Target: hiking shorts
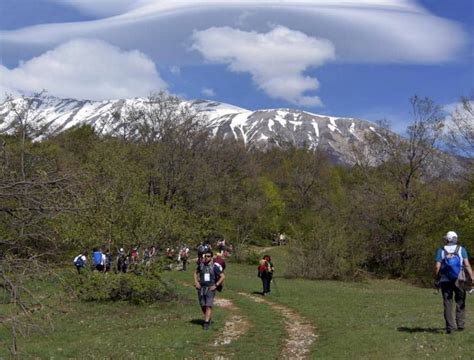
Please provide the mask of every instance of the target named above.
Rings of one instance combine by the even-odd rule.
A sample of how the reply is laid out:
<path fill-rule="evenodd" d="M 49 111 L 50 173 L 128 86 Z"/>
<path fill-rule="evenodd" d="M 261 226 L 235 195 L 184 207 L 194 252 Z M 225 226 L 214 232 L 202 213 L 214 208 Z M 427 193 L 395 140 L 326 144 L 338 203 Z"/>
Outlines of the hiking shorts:
<path fill-rule="evenodd" d="M 199 289 L 197 289 L 198 297 L 200 306 L 203 307 L 212 307 L 215 295 L 215 290 L 213 291 L 208 287 L 202 287 Z"/>

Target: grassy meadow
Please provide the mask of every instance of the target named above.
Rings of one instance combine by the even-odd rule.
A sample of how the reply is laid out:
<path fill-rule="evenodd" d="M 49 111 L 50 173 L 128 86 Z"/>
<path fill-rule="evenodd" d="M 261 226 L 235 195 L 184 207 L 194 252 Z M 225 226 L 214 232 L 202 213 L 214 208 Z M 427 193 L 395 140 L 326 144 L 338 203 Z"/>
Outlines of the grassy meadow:
<path fill-rule="evenodd" d="M 57 278 L 43 278 L 33 283 L 46 309 L 33 313 L 32 327 L 18 339 L 19 358 L 64 359 L 105 359 L 139 358 L 144 359 L 196 359 L 211 358 L 219 354 L 233 354 L 235 359 L 277 359 L 285 336 L 284 320 L 266 304 L 256 303 L 239 293 L 253 293 L 261 290 L 261 282 L 256 276 L 256 266 L 228 262 L 224 291 L 218 297 L 231 299 L 237 308 L 237 313 L 249 319 L 250 327 L 247 333 L 228 345 L 212 346 L 213 342 L 221 335 L 224 323 L 232 315 L 226 309 L 216 308 L 213 317 L 215 322 L 208 332 L 201 330 L 201 314 L 192 285 L 192 267 L 186 272 L 170 271 L 162 275 L 173 284 L 179 298 L 168 303 L 136 306 L 125 303 L 98 303 L 78 301 Z M 474 359 L 474 296 L 468 296 L 466 330 L 460 334 L 444 335 L 441 296 L 430 289 L 419 288 L 395 280 L 372 280 L 356 283 L 287 279 L 282 276 L 284 265 L 289 259 L 284 247 L 269 250 L 276 268 L 276 278 L 269 301 L 283 304 L 297 311 L 315 325 L 318 338 L 313 344 L 311 359 L 416 359 L 423 358 L 446 359 Z M 8 349 L 12 341 L 5 321 L 0 330 L 0 358 L 11 358 Z M 75 275 L 75 269 L 66 269 L 64 275 L 66 285 Z M 0 306 L 0 315 L 10 312 L 9 304 Z"/>

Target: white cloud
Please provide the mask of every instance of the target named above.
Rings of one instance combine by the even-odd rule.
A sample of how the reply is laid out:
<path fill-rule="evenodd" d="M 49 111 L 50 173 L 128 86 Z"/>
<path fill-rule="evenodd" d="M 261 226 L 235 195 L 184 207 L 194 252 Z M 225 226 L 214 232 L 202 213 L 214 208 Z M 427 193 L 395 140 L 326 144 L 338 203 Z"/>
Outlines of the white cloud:
<path fill-rule="evenodd" d="M 37 57 L 21 63 L 12 70 L 0 65 L 0 87 L 28 93 L 40 91 L 46 89 L 50 93 L 57 96 L 96 100 L 115 98 L 125 98 L 139 96 L 147 96 L 151 92 L 166 89 L 167 85 L 160 77 L 153 62 L 149 58 L 139 51 L 124 51 L 103 41 L 88 39 L 78 39 L 66 43 Z"/>
<path fill-rule="evenodd" d="M 299 31 L 294 31 L 282 26 L 278 26 L 267 33 L 247 32 L 227 27 L 219 28 L 212 28 L 202 31 L 198 31 L 193 34 L 194 43 L 192 48 L 200 52 L 206 60 L 216 63 L 227 63 L 231 71 L 240 72 L 249 72 L 254 82 L 271 97 L 283 99 L 295 104 L 309 106 L 321 105 L 320 99 L 316 96 L 305 96 L 304 92 L 316 90 L 319 86 L 318 79 L 302 75 L 306 68 L 320 66 L 329 61 L 335 59 L 335 50 L 333 44 L 327 40 L 310 37 Z"/>
<path fill-rule="evenodd" d="M 202 94 L 207 97 L 214 97 L 216 95 L 214 90 L 211 88 L 204 87 L 201 91 Z"/>
<path fill-rule="evenodd" d="M 67 3 L 82 11 L 105 17 L 93 21 L 47 24 L 9 31 L 0 31 L 0 44 L 4 61 L 10 62 L 10 56 L 19 52 L 30 57 L 73 38 L 88 37 L 100 38 L 124 49 L 136 48 L 150 56 L 159 58 L 161 63 L 182 65 L 196 62 L 200 59 L 186 54 L 186 42 L 194 29 L 201 30 L 213 27 L 233 26 L 237 23 L 243 24 L 243 30 L 264 31 L 267 23 L 274 23 L 303 32 L 309 36 L 326 38 L 336 46 L 338 61 L 356 63 L 440 63 L 459 59 L 462 49 L 468 50 L 468 36 L 459 24 L 432 14 L 412 0 L 205 0 L 183 0 L 179 1 L 159 0 L 68 0 Z"/>
<path fill-rule="evenodd" d="M 68 5 L 75 8 L 84 13 L 87 14 L 99 16 L 110 16 L 119 14 L 124 13 L 144 4 L 146 2 L 134 0 L 65 0 L 49 0 L 47 1 L 58 3 L 62 5 Z"/>

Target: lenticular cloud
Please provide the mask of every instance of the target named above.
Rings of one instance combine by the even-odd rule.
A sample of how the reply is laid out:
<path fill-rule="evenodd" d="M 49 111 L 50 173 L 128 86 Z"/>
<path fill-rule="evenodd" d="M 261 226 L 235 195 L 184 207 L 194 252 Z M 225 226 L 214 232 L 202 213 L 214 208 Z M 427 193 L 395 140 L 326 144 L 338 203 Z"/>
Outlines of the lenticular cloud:
<path fill-rule="evenodd" d="M 228 64 L 230 71 L 250 73 L 254 82 L 271 97 L 285 100 L 295 104 L 307 106 L 322 106 L 321 100 L 316 96 L 304 96 L 305 92 L 315 90 L 319 87 L 318 79 L 302 75 L 307 68 L 320 66 L 335 58 L 335 50 L 333 45 L 329 40 L 310 37 L 301 32 L 279 26 L 266 33 L 248 32 L 228 27 L 212 28 L 194 33 L 192 49 L 199 51 L 206 60 L 210 62 Z"/>
<path fill-rule="evenodd" d="M 115 1 L 69 0 L 68 5 L 96 15 L 97 19 L 92 21 L 50 24 L 44 24 L 26 28 L 0 32 L 0 45 L 4 59 L 8 64 L 10 55 L 21 50 L 29 58 L 47 49 L 77 37 L 92 37 L 101 39 L 125 49 L 135 48 L 170 65 L 180 65 L 198 61 L 199 57 L 193 57 L 186 53 L 187 41 L 194 30 L 202 31 L 212 27 L 238 27 L 245 31 L 266 31 L 269 23 L 278 24 L 304 33 L 311 37 L 327 39 L 333 43 L 337 50 L 337 60 L 342 62 L 401 63 L 435 63 L 457 60 L 462 49 L 467 49 L 468 37 L 459 24 L 432 14 L 412 0 L 186 0 L 179 1 L 159 0 L 121 0 Z"/>

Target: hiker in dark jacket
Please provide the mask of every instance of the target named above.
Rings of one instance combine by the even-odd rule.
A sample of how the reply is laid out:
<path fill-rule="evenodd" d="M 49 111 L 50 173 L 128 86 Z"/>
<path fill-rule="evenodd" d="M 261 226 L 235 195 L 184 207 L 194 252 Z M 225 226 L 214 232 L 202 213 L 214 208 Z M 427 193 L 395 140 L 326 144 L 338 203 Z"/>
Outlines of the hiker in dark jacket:
<path fill-rule="evenodd" d="M 127 254 L 123 248 L 120 248 L 120 249 L 117 256 L 117 272 L 119 272 L 126 273 L 128 269 L 129 261 L 128 255 Z"/>
<path fill-rule="evenodd" d="M 111 255 L 110 249 L 106 249 L 105 256 L 105 272 L 109 272 L 111 268 L 112 262 L 112 253 Z"/>
<path fill-rule="evenodd" d="M 260 277 L 262 281 L 263 290 L 262 293 L 263 296 L 266 296 L 271 293 L 271 289 L 270 287 L 273 275 L 274 268 L 269 255 L 265 255 L 260 261 L 258 268 L 258 277 Z"/>
<path fill-rule="evenodd" d="M 453 231 L 449 231 L 444 238 L 446 245 L 438 249 L 435 256 L 435 263 L 434 276 L 436 283 L 441 289 L 443 300 L 445 325 L 447 334 L 451 334 L 453 330 L 463 331 L 465 324 L 465 308 L 466 294 L 465 285 L 467 281 L 464 270 L 468 273 L 472 281 L 474 280 L 471 266 L 468 259 L 467 249 L 457 244 L 458 240 L 457 234 Z M 453 295 L 456 306 L 456 315 L 454 320 L 453 311 Z"/>
<path fill-rule="evenodd" d="M 194 283 L 197 290 L 199 303 L 202 311 L 205 317 L 203 327 L 204 330 L 208 331 L 212 316 L 212 309 L 217 286 L 221 285 L 224 280 L 225 276 L 223 272 L 221 272 L 221 266 L 213 263 L 212 259 L 213 255 L 212 251 L 208 250 L 202 254 L 202 261 L 198 264 L 195 272 L 194 273 Z"/>

